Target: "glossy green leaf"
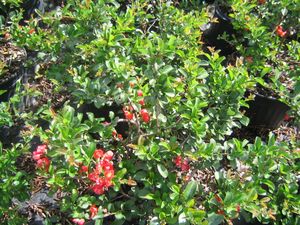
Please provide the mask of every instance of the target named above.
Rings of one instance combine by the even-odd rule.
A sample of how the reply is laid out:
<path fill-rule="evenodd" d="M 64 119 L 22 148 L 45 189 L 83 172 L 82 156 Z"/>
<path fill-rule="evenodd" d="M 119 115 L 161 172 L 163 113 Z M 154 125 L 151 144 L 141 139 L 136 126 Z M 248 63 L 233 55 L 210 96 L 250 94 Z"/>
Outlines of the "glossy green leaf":
<path fill-rule="evenodd" d="M 167 178 L 168 176 L 168 171 L 166 167 L 165 169 L 165 166 L 161 164 L 159 164 L 158 163 L 157 168 L 159 172 L 162 177 Z"/>
<path fill-rule="evenodd" d="M 197 190 L 198 185 L 196 181 L 193 180 L 189 182 L 186 187 L 184 191 L 183 192 L 183 196 L 185 200 L 190 200 L 195 194 Z"/>

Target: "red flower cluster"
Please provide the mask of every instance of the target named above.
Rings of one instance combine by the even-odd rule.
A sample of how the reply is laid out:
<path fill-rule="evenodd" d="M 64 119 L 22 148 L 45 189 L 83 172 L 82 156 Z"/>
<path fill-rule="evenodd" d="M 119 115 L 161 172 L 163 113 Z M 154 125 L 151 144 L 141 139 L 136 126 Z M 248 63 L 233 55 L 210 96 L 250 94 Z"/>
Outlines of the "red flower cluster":
<path fill-rule="evenodd" d="M 94 193 L 99 195 L 104 193 L 105 190 L 111 186 L 112 186 L 112 180 L 114 176 L 114 173 L 113 162 L 111 161 L 113 157 L 113 152 L 111 151 L 104 152 L 104 150 L 102 149 L 96 149 L 94 153 L 93 157 L 98 161 L 95 168 L 92 173 L 88 173 L 88 178 L 92 183 L 91 188 L 94 192 Z"/>
<path fill-rule="evenodd" d="M 132 120 L 134 116 L 133 117 L 133 113 L 125 110 L 124 113 L 126 119 L 128 120 Z"/>
<path fill-rule="evenodd" d="M 283 31 L 282 25 L 281 27 L 280 25 L 276 27 L 276 32 L 278 36 L 282 37 L 286 36 L 287 32 L 288 31 Z"/>
<path fill-rule="evenodd" d="M 146 105 L 145 104 L 144 98 L 142 98 L 137 102 L 142 106 Z M 138 90 L 137 92 L 137 96 L 142 97 L 143 97 L 143 93 L 142 90 Z"/>
<path fill-rule="evenodd" d="M 150 116 L 147 110 L 146 109 L 142 109 L 140 112 L 140 115 L 143 121 L 143 122 L 148 123 L 150 120 Z M 139 104 L 142 106 L 146 105 L 145 104 L 144 98 L 143 98 L 139 100 Z M 143 97 L 143 93 L 140 89 L 139 91 L 138 89 L 137 94 L 139 97 Z"/>
<path fill-rule="evenodd" d="M 132 120 L 134 118 L 134 114 L 132 113 L 133 109 L 133 107 L 132 106 L 126 107 L 126 105 L 123 109 L 124 114 L 126 119 L 128 120 Z"/>
<path fill-rule="evenodd" d="M 181 156 L 177 156 L 174 160 L 175 165 L 176 165 L 179 169 L 180 167 L 183 172 L 187 172 L 190 168 L 188 161 L 188 159 L 186 158 L 182 160 L 182 157 Z"/>
<path fill-rule="evenodd" d="M 79 225 L 84 225 L 85 221 L 86 220 L 82 219 L 75 218 L 71 220 L 74 224 Z"/>
<path fill-rule="evenodd" d="M 123 109 L 124 115 L 127 120 L 133 120 L 134 118 L 133 110 L 134 112 L 134 110 L 132 106 L 125 106 Z M 140 113 L 139 113 L 143 122 L 148 123 L 150 122 L 150 115 L 146 109 L 141 109 Z M 145 106 L 145 102 L 144 98 L 143 98 L 138 101 L 138 102 L 141 106 Z M 143 92 L 140 90 L 138 90 L 137 93 L 138 96 L 141 97 L 143 96 Z"/>
<path fill-rule="evenodd" d="M 47 151 L 47 145 L 45 144 L 41 145 L 39 145 L 33 153 L 33 158 L 36 162 L 37 168 L 40 168 L 48 172 L 50 165 L 51 162 L 50 161 L 45 155 Z"/>
<path fill-rule="evenodd" d="M 122 134 L 118 134 L 117 131 L 113 130 L 115 131 L 112 131 L 112 135 L 115 140 L 123 140 L 123 138 Z"/>
<path fill-rule="evenodd" d="M 142 109 L 140 112 L 140 116 L 141 114 L 142 120 L 146 123 L 148 123 L 150 120 L 150 116 L 147 110 L 146 109 Z"/>

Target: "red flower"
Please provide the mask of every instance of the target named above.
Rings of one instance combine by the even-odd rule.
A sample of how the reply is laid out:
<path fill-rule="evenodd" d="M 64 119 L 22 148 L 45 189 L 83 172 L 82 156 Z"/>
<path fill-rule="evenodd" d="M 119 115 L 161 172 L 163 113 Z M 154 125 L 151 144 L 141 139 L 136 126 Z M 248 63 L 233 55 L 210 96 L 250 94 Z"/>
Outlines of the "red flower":
<path fill-rule="evenodd" d="M 48 172 L 50 164 L 50 160 L 46 157 L 44 157 L 38 160 L 37 161 L 37 167 L 44 170 Z"/>
<path fill-rule="evenodd" d="M 181 169 L 183 172 L 187 172 L 190 168 L 189 163 L 188 165 L 188 160 L 186 159 L 184 159 L 183 163 L 181 165 Z"/>
<path fill-rule="evenodd" d="M 182 161 L 182 157 L 181 156 L 177 156 L 174 160 L 174 162 L 177 167 L 181 167 Z"/>
<path fill-rule="evenodd" d="M 79 171 L 80 175 L 82 173 L 88 172 L 88 166 L 83 165 L 83 167 L 82 165 Z"/>
<path fill-rule="evenodd" d="M 142 109 L 140 113 L 143 121 L 146 123 L 148 123 L 150 120 L 150 116 L 147 110 L 146 109 Z"/>
<path fill-rule="evenodd" d="M 132 105 L 128 105 L 130 106 L 124 106 L 122 110 L 124 111 L 122 112 L 126 111 L 130 111 L 130 112 L 134 111 L 134 107 L 133 109 Z"/>
<path fill-rule="evenodd" d="M 100 164 L 105 171 L 113 170 L 113 163 L 110 161 L 106 160 L 102 160 L 100 163 Z"/>
<path fill-rule="evenodd" d="M 94 193 L 99 195 L 104 193 L 104 192 L 108 187 L 112 186 L 112 178 L 114 177 L 114 173 L 113 162 L 111 161 L 113 158 L 114 153 L 111 151 L 104 152 L 102 149 L 97 149 L 95 152 L 100 150 L 101 156 L 97 157 L 102 159 L 96 163 L 96 165 L 92 173 L 88 174 L 88 178 L 92 183 L 90 187 L 93 191 Z"/>
<path fill-rule="evenodd" d="M 287 31 L 283 31 L 282 25 L 281 27 L 280 25 L 276 27 L 276 32 L 278 36 L 283 37 L 287 34 Z"/>
<path fill-rule="evenodd" d="M 140 99 L 142 100 L 139 100 L 139 104 L 143 106 L 145 105 L 145 103 L 144 99 Z"/>
<path fill-rule="evenodd" d="M 90 213 L 90 218 L 91 218 L 95 217 L 98 213 L 98 209 L 96 205 L 92 204 L 94 205 L 91 205 L 89 209 Z"/>
<path fill-rule="evenodd" d="M 112 184 L 111 179 L 105 179 L 104 182 L 105 187 L 108 188 L 111 186 L 112 186 Z"/>
<path fill-rule="evenodd" d="M 39 153 L 35 151 L 33 153 L 33 158 L 36 162 L 37 161 L 44 155 Z"/>
<path fill-rule="evenodd" d="M 174 160 L 175 165 L 180 168 L 182 168 L 180 169 L 184 172 L 187 172 L 190 168 L 188 161 L 188 159 L 184 159 L 183 161 L 181 156 L 177 156 Z"/>
<path fill-rule="evenodd" d="M 98 174 L 102 173 L 103 169 L 102 170 L 102 166 L 99 162 L 97 165 L 96 163 L 96 168 L 94 169 L 94 173 Z"/>
<path fill-rule="evenodd" d="M 133 118 L 133 113 L 132 113 L 128 111 L 124 110 L 124 114 L 126 119 L 128 120 L 132 120 Z"/>
<path fill-rule="evenodd" d="M 99 159 L 103 157 L 104 153 L 105 152 L 101 149 L 96 149 L 93 155 L 93 156 L 95 159 Z"/>
<path fill-rule="evenodd" d="M 38 145 L 35 151 L 36 152 L 40 154 L 45 154 L 47 150 L 47 145 L 45 144 L 41 144 L 43 145 Z"/>
<path fill-rule="evenodd" d="M 106 160 L 112 160 L 113 156 L 114 155 L 112 151 L 108 150 L 110 151 L 107 151 L 104 155 L 103 159 Z"/>
<path fill-rule="evenodd" d="M 105 172 L 104 175 L 105 173 L 105 178 L 108 179 L 112 179 L 114 176 L 114 170 L 107 170 L 109 171 L 105 171 Z"/>
<path fill-rule="evenodd" d="M 96 194 L 100 195 L 104 193 L 104 186 L 101 184 L 97 184 L 91 187 L 91 188 L 94 192 Z"/>
<path fill-rule="evenodd" d="M 121 140 L 123 140 L 123 138 L 122 134 L 118 134 L 118 138 Z"/>
<path fill-rule="evenodd" d="M 138 90 L 137 93 L 137 95 L 141 97 L 142 95 L 143 97 L 143 93 L 142 90 Z"/>
<path fill-rule="evenodd" d="M 99 173 L 98 173 L 95 171 L 89 174 L 88 175 L 88 179 L 93 182 L 97 182 L 99 178 Z"/>
<path fill-rule="evenodd" d="M 76 219 L 72 219 L 72 222 L 75 224 L 80 225 L 84 225 L 85 221 L 86 220 L 82 219 L 74 218 Z"/>

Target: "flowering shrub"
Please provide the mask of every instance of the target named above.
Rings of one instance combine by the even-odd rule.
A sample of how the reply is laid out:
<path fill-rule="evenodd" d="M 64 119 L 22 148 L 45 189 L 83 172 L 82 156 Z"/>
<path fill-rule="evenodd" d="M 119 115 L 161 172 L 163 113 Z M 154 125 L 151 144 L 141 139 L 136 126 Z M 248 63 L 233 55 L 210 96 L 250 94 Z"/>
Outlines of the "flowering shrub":
<path fill-rule="evenodd" d="M 216 19 L 209 17 L 209 6 L 199 1 L 115 1 L 111 0 L 91 1 L 69 0 L 64 7 L 31 19 L 26 25 L 19 27 L 19 17 L 12 18 L 12 24 L 7 28 L 14 43 L 38 53 L 36 75 L 49 80 L 55 84 L 52 92 L 67 93 L 69 98 L 62 107 L 54 108 L 52 99 L 39 105 L 35 110 L 24 111 L 17 116 L 23 119 L 27 130 L 22 133 L 23 141 L 5 149 L 5 165 L 16 159 L 19 154 L 16 149 L 29 153 L 34 139 L 39 139 L 40 143 L 30 154 L 36 168 L 32 173 L 44 179 L 50 195 L 55 193 L 60 214 L 44 214 L 48 223 L 59 223 L 63 217 L 65 222 L 82 225 L 93 221 L 97 224 L 204 224 L 212 225 L 233 224 L 238 219 L 249 221 L 254 218 L 263 223 L 282 224 L 295 224 L 299 222 L 298 174 L 299 140 L 277 143 L 272 133 L 266 142 L 257 137 L 253 143 L 245 139 L 232 138 L 234 131 L 248 125 L 249 121 L 244 111 L 253 96 L 245 94 L 261 85 L 270 88 L 292 107 L 291 115 L 299 120 L 299 77 L 295 62 L 299 61 L 299 41 L 293 37 L 295 18 L 288 13 L 295 14 L 295 9 L 284 1 L 219 1 L 220 7 L 228 10 L 235 34 L 221 36 L 238 51 L 226 57 L 218 50 L 203 43 L 201 27 Z M 21 190 L 31 188 L 28 182 L 32 176 L 17 172 L 11 164 L 0 180 L 5 199 L 0 221 L 6 221 L 18 214 L 11 210 L 8 183 Z M 287 78 L 292 84 L 292 89 L 282 84 L 279 77 Z M 23 92 L 29 95 L 35 91 L 26 85 Z M 22 201 L 28 196 L 17 196 Z M 3 111 L 9 112 L 7 104 Z M 8 119 L 13 120 L 13 112 Z M 283 71 L 289 71 L 285 77 Z"/>

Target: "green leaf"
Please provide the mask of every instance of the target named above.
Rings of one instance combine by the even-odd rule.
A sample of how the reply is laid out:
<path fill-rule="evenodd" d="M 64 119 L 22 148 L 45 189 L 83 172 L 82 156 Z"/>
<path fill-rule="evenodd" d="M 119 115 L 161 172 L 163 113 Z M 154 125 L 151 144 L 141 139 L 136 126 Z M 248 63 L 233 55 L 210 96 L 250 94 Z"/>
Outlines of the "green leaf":
<path fill-rule="evenodd" d="M 184 191 L 183 192 L 183 196 L 185 200 L 190 200 L 195 194 L 197 189 L 197 185 L 198 186 L 196 181 L 193 180 L 189 182 L 186 187 Z"/>
<path fill-rule="evenodd" d="M 160 225 L 159 219 L 157 217 L 153 217 L 151 220 L 149 225 Z"/>
<path fill-rule="evenodd" d="M 7 91 L 8 90 L 0 90 L 0 95 L 1 95 Z"/>
<path fill-rule="evenodd" d="M 102 225 L 103 223 L 103 219 L 98 219 L 95 221 L 95 225 Z"/>
<path fill-rule="evenodd" d="M 164 147 L 165 149 L 170 150 L 171 149 L 169 144 L 166 142 L 160 142 L 159 145 L 160 146 Z"/>
<path fill-rule="evenodd" d="M 204 219 L 206 215 L 205 211 L 201 210 L 193 209 L 195 208 L 192 208 L 188 209 L 188 214 L 192 216 L 190 217 L 193 217 L 194 220 L 198 221 L 198 222 L 203 220 Z"/>
<path fill-rule="evenodd" d="M 186 71 L 184 69 L 180 68 L 178 70 L 183 76 L 187 77 L 188 75 Z"/>
<path fill-rule="evenodd" d="M 115 214 L 115 218 L 118 220 L 125 219 L 126 218 L 125 215 L 120 212 L 118 212 Z"/>
<path fill-rule="evenodd" d="M 244 116 L 243 115 L 241 119 L 240 120 L 240 122 L 243 124 L 241 125 L 247 126 L 249 124 L 250 120 L 248 117 Z"/>
<path fill-rule="evenodd" d="M 143 199 L 152 200 L 154 199 L 155 195 L 151 193 L 147 190 L 145 189 L 141 189 L 143 190 L 138 190 L 138 194 L 137 192 L 138 197 Z"/>
<path fill-rule="evenodd" d="M 124 168 L 120 170 L 116 173 L 115 177 L 119 178 L 117 179 L 122 179 L 127 172 L 127 170 L 128 169 Z"/>
<path fill-rule="evenodd" d="M 181 213 L 178 218 L 178 224 L 181 225 L 188 225 L 189 223 L 187 220 L 187 218 L 185 214 L 186 213 Z"/>
<path fill-rule="evenodd" d="M 162 114 L 159 114 L 158 116 L 158 120 L 162 122 L 162 123 L 166 123 L 167 121 L 167 117 Z"/>
<path fill-rule="evenodd" d="M 157 168 L 159 172 L 162 177 L 167 178 L 168 176 L 168 170 L 165 168 L 166 167 L 161 164 L 159 164 L 158 163 Z"/>
<path fill-rule="evenodd" d="M 168 65 L 164 67 L 160 70 L 161 74 L 165 74 L 166 75 L 172 71 L 173 69 L 173 67 L 169 65 Z"/>
<path fill-rule="evenodd" d="M 231 192 L 227 192 L 224 200 L 224 204 L 228 205 L 227 204 L 229 205 L 230 203 L 234 202 L 234 194 Z"/>
<path fill-rule="evenodd" d="M 220 215 L 213 213 L 209 214 L 208 217 L 209 225 L 218 225 L 222 223 L 224 219 L 224 216 L 222 215 Z"/>
<path fill-rule="evenodd" d="M 253 201 L 257 199 L 258 195 L 257 196 L 257 192 L 254 188 L 252 189 L 251 190 L 247 192 L 247 195 L 248 201 Z"/>
<path fill-rule="evenodd" d="M 64 123 L 67 124 L 71 122 L 73 120 L 75 111 L 74 110 L 72 107 L 68 106 L 67 106 L 63 109 L 63 113 L 62 114 L 64 119 Z"/>

